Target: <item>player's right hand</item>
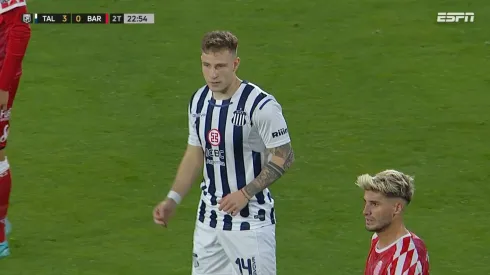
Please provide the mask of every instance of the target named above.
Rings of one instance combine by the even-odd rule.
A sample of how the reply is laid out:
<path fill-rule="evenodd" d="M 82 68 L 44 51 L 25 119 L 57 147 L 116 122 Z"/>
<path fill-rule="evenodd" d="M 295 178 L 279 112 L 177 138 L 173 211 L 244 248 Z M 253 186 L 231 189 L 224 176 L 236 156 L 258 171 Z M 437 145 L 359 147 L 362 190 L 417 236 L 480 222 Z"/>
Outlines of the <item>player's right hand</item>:
<path fill-rule="evenodd" d="M 161 225 L 165 227 L 167 227 L 169 219 L 174 213 L 177 204 L 174 200 L 170 199 L 166 199 L 158 204 L 154 209 L 153 214 L 153 218 L 155 223 Z"/>
<path fill-rule="evenodd" d="M 8 91 L 6 91 L 0 90 L 0 110 L 5 111 L 8 109 L 8 105 L 9 95 Z"/>

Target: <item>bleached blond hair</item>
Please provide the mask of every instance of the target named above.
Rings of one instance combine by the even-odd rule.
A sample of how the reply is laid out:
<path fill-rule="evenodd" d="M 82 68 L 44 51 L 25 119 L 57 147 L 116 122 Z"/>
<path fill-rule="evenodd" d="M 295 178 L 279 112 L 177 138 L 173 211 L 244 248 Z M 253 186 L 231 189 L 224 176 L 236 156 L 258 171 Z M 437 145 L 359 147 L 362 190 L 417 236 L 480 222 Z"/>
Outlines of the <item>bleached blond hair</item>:
<path fill-rule="evenodd" d="M 381 172 L 380 172 L 374 176 L 367 174 L 360 175 L 357 179 L 356 184 L 358 186 L 366 191 L 370 191 L 379 192 L 389 197 L 396 197 L 405 199 L 409 204 L 415 192 L 414 178 L 401 172 L 394 170 L 386 170 Z"/>

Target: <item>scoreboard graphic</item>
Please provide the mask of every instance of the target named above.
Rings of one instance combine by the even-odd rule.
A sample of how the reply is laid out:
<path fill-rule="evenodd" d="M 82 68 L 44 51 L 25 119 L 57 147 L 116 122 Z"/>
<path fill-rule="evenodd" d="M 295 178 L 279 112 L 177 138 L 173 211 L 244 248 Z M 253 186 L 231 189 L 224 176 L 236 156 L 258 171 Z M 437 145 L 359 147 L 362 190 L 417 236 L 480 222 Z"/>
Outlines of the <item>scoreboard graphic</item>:
<path fill-rule="evenodd" d="M 28 14 L 23 14 L 22 21 L 29 24 L 155 24 L 155 18 L 154 14 L 146 14 L 108 13 L 96 13 L 92 14 L 86 13 L 57 13 L 53 14 L 47 13 L 26 13 Z"/>

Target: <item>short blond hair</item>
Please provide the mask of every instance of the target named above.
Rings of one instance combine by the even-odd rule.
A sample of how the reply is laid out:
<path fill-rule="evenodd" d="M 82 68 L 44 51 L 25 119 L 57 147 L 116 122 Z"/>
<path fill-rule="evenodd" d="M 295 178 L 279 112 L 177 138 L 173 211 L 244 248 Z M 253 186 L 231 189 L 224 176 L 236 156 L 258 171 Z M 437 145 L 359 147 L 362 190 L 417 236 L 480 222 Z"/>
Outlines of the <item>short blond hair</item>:
<path fill-rule="evenodd" d="M 409 204 L 415 192 L 414 178 L 401 172 L 394 170 L 386 170 L 381 172 L 380 172 L 374 176 L 367 174 L 360 175 L 357 179 L 356 184 L 358 186 L 366 191 L 372 191 L 381 193 L 389 197 L 396 197 L 405 199 Z"/>
<path fill-rule="evenodd" d="M 201 48 L 202 52 L 206 53 L 213 52 L 218 52 L 222 50 L 228 50 L 232 53 L 236 55 L 237 53 L 238 42 L 238 38 L 234 34 L 229 31 L 216 30 L 206 33 L 203 37 L 201 43 Z"/>

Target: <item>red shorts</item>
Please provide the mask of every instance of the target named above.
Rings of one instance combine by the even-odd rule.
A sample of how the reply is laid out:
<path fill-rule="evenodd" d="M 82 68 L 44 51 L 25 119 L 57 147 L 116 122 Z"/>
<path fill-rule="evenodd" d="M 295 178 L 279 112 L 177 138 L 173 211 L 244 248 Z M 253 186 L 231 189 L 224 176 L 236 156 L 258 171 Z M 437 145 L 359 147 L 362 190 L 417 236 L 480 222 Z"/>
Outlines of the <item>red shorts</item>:
<path fill-rule="evenodd" d="M 30 26 L 22 22 L 22 14 L 27 13 L 27 9 L 25 6 L 19 7 L 0 15 L 0 71 L 4 70 L 4 62 L 7 55 L 15 55 L 15 60 L 11 78 L 9 78 L 7 91 L 9 92 L 8 111 L 0 111 L 0 150 L 6 147 L 10 122 L 11 113 L 13 104 L 19 85 L 22 72 L 22 62 L 23 56 L 27 48 L 27 45 L 30 39 Z"/>

